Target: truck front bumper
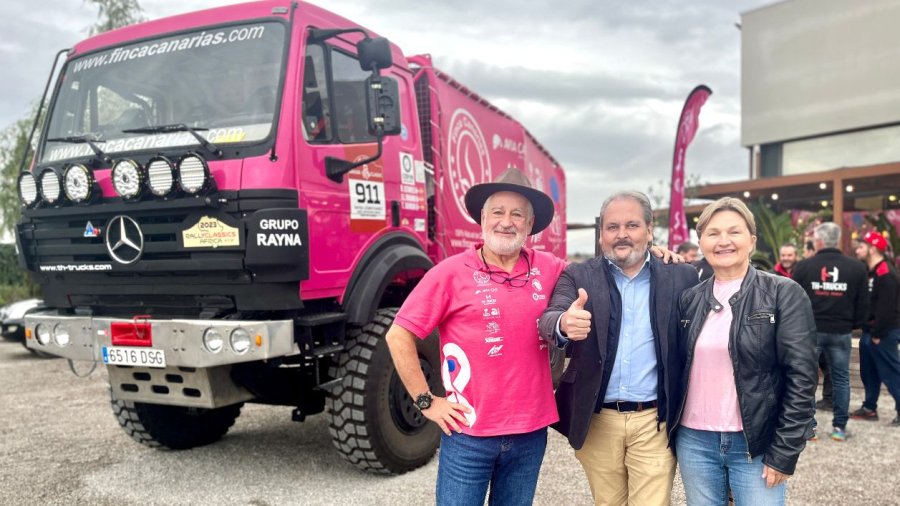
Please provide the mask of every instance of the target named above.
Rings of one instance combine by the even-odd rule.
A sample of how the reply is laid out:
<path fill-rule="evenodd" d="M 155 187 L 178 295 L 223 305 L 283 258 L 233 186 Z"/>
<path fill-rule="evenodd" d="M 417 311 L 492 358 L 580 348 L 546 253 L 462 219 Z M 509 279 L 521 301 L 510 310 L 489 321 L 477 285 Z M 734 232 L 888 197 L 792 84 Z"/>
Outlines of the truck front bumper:
<path fill-rule="evenodd" d="M 292 320 L 259 321 L 213 320 L 143 319 L 139 322 L 149 324 L 151 329 L 150 348 L 164 350 L 167 367 L 184 367 L 203 368 L 270 359 L 283 356 L 298 354 L 300 350 L 294 341 Z M 73 360 L 102 361 L 102 347 L 111 346 L 112 323 L 133 323 L 132 320 L 89 316 L 61 316 L 54 313 L 33 313 L 25 316 L 26 344 L 29 348 Z M 230 345 L 230 335 L 239 327 L 251 335 L 250 348 L 239 354 Z M 212 352 L 204 345 L 203 334 L 210 328 L 217 329 L 225 341 L 218 352 Z M 38 340 L 38 326 L 42 326 L 42 335 L 50 335 L 48 339 Z M 69 337 L 57 339 L 56 335 Z"/>

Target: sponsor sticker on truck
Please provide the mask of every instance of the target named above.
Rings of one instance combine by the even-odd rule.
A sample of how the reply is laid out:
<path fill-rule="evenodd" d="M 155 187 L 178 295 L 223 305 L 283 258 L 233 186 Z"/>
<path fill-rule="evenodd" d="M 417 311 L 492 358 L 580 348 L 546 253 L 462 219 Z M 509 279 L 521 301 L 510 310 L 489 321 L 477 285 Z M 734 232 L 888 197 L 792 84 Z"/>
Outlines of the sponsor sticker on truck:
<path fill-rule="evenodd" d="M 188 249 L 199 249 L 240 248 L 242 245 L 243 227 L 241 223 L 225 215 L 214 216 L 194 214 L 184 221 L 184 228 L 178 238 L 180 248 Z"/>
<path fill-rule="evenodd" d="M 219 219 L 209 216 L 203 216 L 192 226 L 182 232 L 182 240 L 184 248 L 217 248 L 223 246 L 240 246 L 240 239 L 241 235 L 238 227 L 231 226 Z"/>

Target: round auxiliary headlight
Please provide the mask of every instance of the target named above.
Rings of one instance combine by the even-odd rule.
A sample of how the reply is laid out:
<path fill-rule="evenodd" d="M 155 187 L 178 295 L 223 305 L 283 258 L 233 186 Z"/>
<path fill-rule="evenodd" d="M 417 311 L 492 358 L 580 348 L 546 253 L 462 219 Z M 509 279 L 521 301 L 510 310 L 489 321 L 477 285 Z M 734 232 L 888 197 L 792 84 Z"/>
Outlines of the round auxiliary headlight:
<path fill-rule="evenodd" d="M 68 199 L 78 203 L 83 202 L 90 198 L 93 186 L 93 176 L 91 171 L 83 165 L 79 164 L 75 164 L 68 167 L 64 173 L 63 182 L 63 188 Z"/>
<path fill-rule="evenodd" d="M 230 334 L 230 342 L 232 350 L 237 354 L 244 354 L 250 349 L 252 340 L 250 334 L 245 330 L 241 328 L 237 328 Z"/>
<path fill-rule="evenodd" d="M 203 335 L 203 344 L 207 351 L 215 354 L 220 352 L 224 346 L 225 340 L 220 331 L 215 328 L 207 328 Z"/>
<path fill-rule="evenodd" d="M 50 343 L 51 337 L 51 332 L 48 324 L 38 324 L 35 330 L 36 339 L 40 345 L 46 345 Z"/>
<path fill-rule="evenodd" d="M 57 324 L 53 329 L 53 333 L 52 337 L 54 342 L 58 345 L 62 347 L 68 345 L 70 341 L 70 336 L 68 331 L 63 324 Z"/>
<path fill-rule="evenodd" d="M 164 197 L 172 191 L 174 183 L 173 169 L 171 163 L 166 159 L 161 157 L 151 160 L 147 167 L 148 178 L 148 185 L 152 193 L 159 197 Z"/>
<path fill-rule="evenodd" d="M 50 204 L 55 204 L 60 200 L 61 194 L 61 187 L 59 174 L 51 168 L 47 168 L 40 174 L 40 191 L 41 195 L 46 202 Z"/>
<path fill-rule="evenodd" d="M 142 179 L 140 169 L 136 162 L 127 159 L 118 161 L 112 169 L 112 181 L 117 194 L 126 199 L 132 199 L 138 196 L 140 192 Z"/>
<path fill-rule="evenodd" d="M 179 162 L 178 167 L 178 182 L 182 190 L 189 194 L 196 194 L 202 190 L 206 185 L 209 178 L 209 170 L 205 161 L 200 157 L 196 155 L 188 155 Z"/>
<path fill-rule="evenodd" d="M 23 172 L 18 179 L 18 194 L 24 206 L 31 206 L 36 202 L 38 197 L 38 191 L 37 182 L 32 172 Z"/>

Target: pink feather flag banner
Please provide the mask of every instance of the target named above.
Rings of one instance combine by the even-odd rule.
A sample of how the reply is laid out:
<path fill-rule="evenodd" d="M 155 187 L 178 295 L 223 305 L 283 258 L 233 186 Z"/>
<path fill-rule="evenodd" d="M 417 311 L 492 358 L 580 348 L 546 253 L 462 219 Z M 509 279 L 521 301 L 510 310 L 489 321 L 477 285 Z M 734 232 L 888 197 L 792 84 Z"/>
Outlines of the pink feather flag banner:
<path fill-rule="evenodd" d="M 702 107 L 712 93 L 711 89 L 704 85 L 698 85 L 689 95 L 685 103 L 680 117 L 676 135 L 672 173 L 669 212 L 668 248 L 673 251 L 682 243 L 688 240 L 689 236 L 684 206 L 684 190 L 685 158 L 686 150 L 693 139 L 699 126 L 699 115 Z"/>

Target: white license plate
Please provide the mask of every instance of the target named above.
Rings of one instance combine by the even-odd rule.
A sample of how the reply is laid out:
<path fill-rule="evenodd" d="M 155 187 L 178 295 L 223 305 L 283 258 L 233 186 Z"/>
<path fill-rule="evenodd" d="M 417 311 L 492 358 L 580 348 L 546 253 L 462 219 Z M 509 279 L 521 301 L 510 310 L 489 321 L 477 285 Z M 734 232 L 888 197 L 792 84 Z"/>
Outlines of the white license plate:
<path fill-rule="evenodd" d="M 112 365 L 141 366 L 155 368 L 165 368 L 166 364 L 164 350 L 151 348 L 123 347 L 103 347 L 102 350 L 103 363 Z"/>

